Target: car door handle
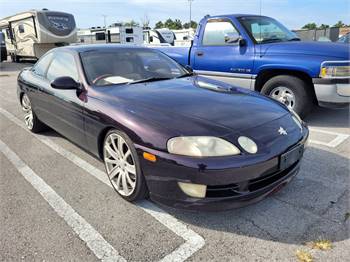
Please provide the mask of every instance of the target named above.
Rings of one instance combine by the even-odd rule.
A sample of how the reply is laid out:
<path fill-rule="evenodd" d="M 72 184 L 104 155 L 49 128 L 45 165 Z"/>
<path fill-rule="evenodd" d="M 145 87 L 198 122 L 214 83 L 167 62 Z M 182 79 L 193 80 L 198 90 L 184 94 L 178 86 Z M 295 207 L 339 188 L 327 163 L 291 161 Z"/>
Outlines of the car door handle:
<path fill-rule="evenodd" d="M 196 52 L 196 55 L 199 56 L 203 56 L 204 54 L 204 52 L 200 51 Z"/>

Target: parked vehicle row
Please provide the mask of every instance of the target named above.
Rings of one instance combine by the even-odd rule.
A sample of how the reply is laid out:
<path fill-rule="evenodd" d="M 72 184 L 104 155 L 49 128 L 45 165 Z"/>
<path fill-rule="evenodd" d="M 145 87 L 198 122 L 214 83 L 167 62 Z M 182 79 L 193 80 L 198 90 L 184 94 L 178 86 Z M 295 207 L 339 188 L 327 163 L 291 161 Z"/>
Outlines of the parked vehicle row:
<path fill-rule="evenodd" d="M 155 47 L 184 65 L 189 65 L 197 72 L 202 75 L 254 90 L 278 100 L 297 112 L 300 116 L 305 116 L 311 111 L 314 104 L 324 106 L 339 107 L 348 106 L 350 102 L 350 86 L 349 81 L 350 75 L 349 46 L 339 43 L 303 42 L 294 34 L 277 21 L 269 17 L 253 15 L 237 15 L 207 16 L 200 21 L 191 47 Z"/>
<path fill-rule="evenodd" d="M 124 47 L 109 44 L 62 47 L 54 49 L 43 56 L 33 67 L 22 70 L 18 78 L 18 97 L 24 112 L 25 125 L 33 132 L 38 132 L 49 126 L 104 161 L 108 177 L 117 193 L 125 199 L 131 201 L 149 196 L 155 201 L 175 207 L 213 210 L 231 208 L 253 203 L 276 191 L 286 184 L 297 174 L 308 137 L 308 129 L 303 121 L 283 104 L 254 92 L 193 74 L 185 68 L 161 52 L 150 48 Z"/>

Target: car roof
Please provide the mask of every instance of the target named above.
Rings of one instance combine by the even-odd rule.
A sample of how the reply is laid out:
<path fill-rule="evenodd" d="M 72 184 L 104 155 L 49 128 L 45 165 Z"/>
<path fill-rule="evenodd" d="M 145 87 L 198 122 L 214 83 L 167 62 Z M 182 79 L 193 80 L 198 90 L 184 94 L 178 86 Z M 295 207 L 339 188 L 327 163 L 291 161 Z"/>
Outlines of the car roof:
<path fill-rule="evenodd" d="M 82 44 L 84 45 L 79 44 L 75 44 L 67 46 L 60 47 L 55 50 L 66 50 L 80 53 L 84 52 L 95 51 L 110 50 L 121 49 L 125 48 L 126 49 L 145 49 L 149 50 L 149 48 L 143 46 L 133 45 L 114 44 L 108 43 L 110 44 Z"/>

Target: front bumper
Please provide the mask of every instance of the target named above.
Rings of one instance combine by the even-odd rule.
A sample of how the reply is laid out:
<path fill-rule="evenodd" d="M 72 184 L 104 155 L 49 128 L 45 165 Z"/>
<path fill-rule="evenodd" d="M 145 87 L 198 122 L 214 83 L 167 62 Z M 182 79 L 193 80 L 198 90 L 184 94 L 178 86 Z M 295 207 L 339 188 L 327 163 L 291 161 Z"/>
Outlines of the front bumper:
<path fill-rule="evenodd" d="M 249 161 L 241 161 L 238 156 L 234 157 L 221 157 L 205 163 L 197 159 L 191 159 L 182 157 L 137 146 L 137 150 L 140 157 L 142 169 L 146 179 L 151 199 L 156 202 L 176 208 L 185 209 L 210 211 L 225 210 L 240 207 L 257 202 L 272 193 L 278 190 L 292 180 L 292 178 L 298 173 L 300 166 L 301 156 L 295 163 L 283 170 L 279 169 L 280 154 L 265 160 L 251 158 Z M 207 185 L 206 198 L 197 198 L 186 195 L 178 186 L 178 182 L 201 184 Z M 157 162 L 153 163 L 143 159 L 142 154 L 144 150 L 157 155 Z M 304 145 L 308 137 L 308 131 L 306 128 L 302 140 L 285 151 L 288 151 L 297 146 Z"/>
<path fill-rule="evenodd" d="M 332 79 L 314 78 L 313 81 L 316 96 L 318 101 L 321 106 L 332 107 L 341 107 L 349 105 L 350 101 L 350 79 Z"/>

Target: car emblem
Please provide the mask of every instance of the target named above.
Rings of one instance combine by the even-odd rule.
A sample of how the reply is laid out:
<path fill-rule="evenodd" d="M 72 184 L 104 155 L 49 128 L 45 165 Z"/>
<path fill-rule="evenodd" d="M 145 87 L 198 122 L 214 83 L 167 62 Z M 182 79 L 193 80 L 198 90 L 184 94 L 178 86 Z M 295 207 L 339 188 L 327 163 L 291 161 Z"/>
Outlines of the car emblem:
<path fill-rule="evenodd" d="M 281 126 L 278 130 L 279 134 L 282 135 L 287 135 L 287 131 L 282 127 Z"/>

